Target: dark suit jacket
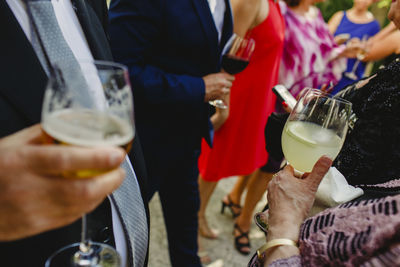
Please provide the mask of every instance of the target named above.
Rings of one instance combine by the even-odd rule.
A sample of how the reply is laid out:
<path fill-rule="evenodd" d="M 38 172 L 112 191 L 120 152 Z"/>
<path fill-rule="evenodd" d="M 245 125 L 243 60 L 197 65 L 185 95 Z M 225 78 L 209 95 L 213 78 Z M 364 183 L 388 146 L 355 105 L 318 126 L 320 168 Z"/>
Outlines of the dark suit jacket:
<path fill-rule="evenodd" d="M 47 78 L 34 51 L 15 17 L 5 1 L 0 1 L 0 35 L 2 39 L 0 43 L 0 124 L 0 137 L 8 135 L 26 127 L 40 122 L 42 100 Z M 33 237 L 11 242 L 0 243 L 1 266 L 44 266 L 44 261 L 56 250 L 70 243 L 78 242 L 80 238 L 80 220 L 71 225 Z M 112 57 L 105 31 L 108 21 L 106 3 L 101 0 L 74 0 L 76 11 L 92 53 L 95 59 L 112 60 Z M 98 209 L 88 216 L 89 224 L 89 234 L 93 240 L 101 242 L 112 239 L 111 231 L 112 227 L 110 207 L 107 199 Z M 138 138 L 135 138 L 131 157 L 142 192 L 142 196 L 145 200 L 145 185 L 146 173 L 141 149 Z M 148 207 L 146 203 L 145 207 L 148 216 Z"/>
<path fill-rule="evenodd" d="M 156 165 L 162 170 L 166 170 L 172 162 L 176 162 L 190 151 L 199 148 L 202 135 L 210 141 L 210 133 L 208 113 L 209 105 L 204 102 L 205 87 L 202 77 L 208 74 L 220 71 L 220 57 L 222 48 L 232 34 L 232 18 L 229 1 L 226 1 L 227 9 L 225 15 L 224 28 L 220 46 L 218 42 L 218 35 L 207 0 L 114 0 L 111 4 L 109 13 L 110 19 L 110 32 L 111 46 L 115 60 L 125 64 L 129 67 L 134 95 L 136 123 L 142 141 L 146 164 L 155 158 L 161 159 Z"/>

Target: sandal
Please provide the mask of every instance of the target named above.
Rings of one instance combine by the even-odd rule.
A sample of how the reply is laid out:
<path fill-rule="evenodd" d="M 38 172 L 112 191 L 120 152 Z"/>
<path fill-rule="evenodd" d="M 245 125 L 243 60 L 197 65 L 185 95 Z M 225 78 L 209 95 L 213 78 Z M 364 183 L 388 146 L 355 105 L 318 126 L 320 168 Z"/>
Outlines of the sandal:
<path fill-rule="evenodd" d="M 198 232 L 200 236 L 211 239 L 216 239 L 218 236 L 218 232 L 212 229 L 208 226 L 207 220 L 203 217 L 199 217 L 198 220 Z"/>
<path fill-rule="evenodd" d="M 240 253 L 244 255 L 248 255 L 250 252 L 250 242 L 248 234 L 249 236 L 249 231 L 245 232 L 235 223 L 234 226 L 234 230 L 238 230 L 237 231 L 241 234 L 237 236 L 236 235 L 234 241 L 236 250 Z M 243 243 L 239 242 L 240 238 L 241 240 L 242 238 L 246 238 L 248 241 L 247 243 Z M 249 248 L 249 250 L 243 250 L 243 248 Z M 234 232 L 233 234 L 235 235 L 235 231 Z"/>
<path fill-rule="evenodd" d="M 228 203 L 225 202 L 224 199 L 222 201 L 221 214 L 224 214 L 225 208 L 226 207 L 228 207 L 232 214 L 233 218 L 235 218 L 239 216 L 241 212 L 241 208 L 242 208 L 240 205 L 233 202 L 228 193 L 227 197 Z M 235 211 L 234 208 L 238 209 L 240 211 Z"/>
<path fill-rule="evenodd" d="M 200 259 L 200 262 L 203 264 L 207 264 L 211 263 L 211 258 L 209 256 L 207 251 L 198 251 L 198 253 L 197 254 Z"/>

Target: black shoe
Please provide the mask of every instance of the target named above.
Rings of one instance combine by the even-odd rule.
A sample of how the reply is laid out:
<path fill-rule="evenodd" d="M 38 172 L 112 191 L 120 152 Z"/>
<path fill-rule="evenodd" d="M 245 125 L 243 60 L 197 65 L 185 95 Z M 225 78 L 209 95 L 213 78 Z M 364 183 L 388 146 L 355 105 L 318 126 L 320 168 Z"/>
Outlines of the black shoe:
<path fill-rule="evenodd" d="M 228 203 L 224 202 L 224 200 L 220 201 L 222 202 L 221 213 L 222 214 L 224 213 L 225 207 L 228 207 L 230 210 L 232 214 L 233 218 L 235 218 L 239 216 L 241 212 L 241 207 L 242 208 L 239 204 L 234 204 L 229 195 L 227 195 Z M 236 211 L 232 208 L 236 208 L 240 210 L 240 211 L 234 212 Z"/>
<path fill-rule="evenodd" d="M 237 236 L 236 235 L 234 240 L 235 244 L 235 247 L 238 252 L 244 255 L 248 255 L 250 252 L 250 242 L 248 234 L 249 234 L 249 231 L 245 232 L 235 223 L 234 225 L 234 229 L 235 229 L 241 234 Z M 247 243 L 243 243 L 239 242 L 240 238 L 241 240 L 242 238 L 246 238 L 248 241 Z M 249 250 L 243 250 L 243 248 L 249 248 Z M 235 235 L 235 230 L 233 234 Z"/>

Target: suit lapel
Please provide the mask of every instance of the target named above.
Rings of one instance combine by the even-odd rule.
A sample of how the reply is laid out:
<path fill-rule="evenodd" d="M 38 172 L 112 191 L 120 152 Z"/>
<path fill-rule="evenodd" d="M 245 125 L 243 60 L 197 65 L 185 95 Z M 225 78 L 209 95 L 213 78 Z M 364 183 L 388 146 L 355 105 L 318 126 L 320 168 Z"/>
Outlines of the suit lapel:
<path fill-rule="evenodd" d="M 218 33 L 208 4 L 207 0 L 192 0 L 193 4 L 195 8 L 202 25 L 202 27 L 207 38 L 212 58 L 219 58 L 218 50 Z"/>
<path fill-rule="evenodd" d="M 89 46 L 93 56 L 95 59 L 108 60 L 112 60 L 112 56 L 111 51 L 108 45 L 108 41 L 104 32 L 105 31 L 98 17 L 104 14 L 97 14 L 90 4 L 87 0 L 72 0 L 76 8 L 76 13 L 86 37 Z M 100 0 L 95 0 L 100 2 Z"/>
<path fill-rule="evenodd" d="M 21 117 L 27 125 L 33 124 L 39 122 L 41 117 L 41 105 L 45 88 L 47 81 L 47 77 L 30 43 L 8 5 L 5 1 L 0 1 L 0 35 L 2 38 L 0 45 L 1 60 L 0 69 L 0 74 L 1 80 L 0 93 L 4 99 L 20 113 Z"/>
<path fill-rule="evenodd" d="M 43 99 L 44 91 L 48 79 L 30 43 L 11 10 L 6 2 L 2 0 L 0 3 L 0 35 L 3 39 L 0 43 L 2 64 L 0 64 L 0 77 L 2 77 L 2 86 L 0 86 L 0 93 L 4 99 L 16 108 L 27 125 L 33 124 L 39 122 L 41 118 L 41 104 Z M 95 59 L 112 60 L 111 50 L 109 49 L 103 28 L 95 12 L 90 5 L 86 4 L 84 0 L 74 0 L 77 11 L 77 15 L 93 55 Z M 20 78 L 23 73 L 24 79 Z M 2 76 L 7 74 L 7 78 Z"/>
<path fill-rule="evenodd" d="M 222 53 L 224 47 L 227 42 L 232 35 L 233 33 L 233 22 L 232 11 L 229 0 L 225 0 L 226 6 L 226 10 L 224 20 L 223 32 L 222 33 L 220 45 L 220 53 Z"/>

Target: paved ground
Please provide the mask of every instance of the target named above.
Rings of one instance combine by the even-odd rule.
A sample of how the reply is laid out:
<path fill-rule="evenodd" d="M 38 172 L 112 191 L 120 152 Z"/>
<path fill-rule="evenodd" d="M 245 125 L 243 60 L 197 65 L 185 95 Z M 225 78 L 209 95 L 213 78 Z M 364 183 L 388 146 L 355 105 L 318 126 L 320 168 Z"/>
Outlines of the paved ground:
<path fill-rule="evenodd" d="M 201 241 L 211 260 L 211 263 L 203 266 L 212 267 L 246 267 L 251 256 L 244 256 L 238 253 L 234 248 L 232 232 L 233 230 L 233 222 L 231 214 L 225 211 L 225 215 L 220 215 L 221 204 L 221 200 L 231 189 L 236 179 L 234 176 L 233 178 L 223 179 L 218 185 L 211 199 L 207 211 L 207 215 L 210 224 L 214 229 L 218 229 L 220 237 L 216 240 L 210 240 L 202 238 Z M 149 267 L 171 267 L 168 256 L 166 234 L 158 196 L 156 195 L 150 203 L 151 223 Z M 252 228 L 250 232 L 250 236 L 252 247 L 252 253 L 264 243 L 264 234 L 253 224 Z M 264 197 L 256 208 L 256 211 L 261 210 L 265 201 Z"/>

